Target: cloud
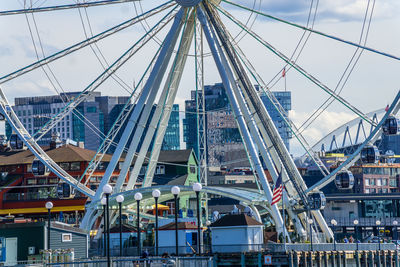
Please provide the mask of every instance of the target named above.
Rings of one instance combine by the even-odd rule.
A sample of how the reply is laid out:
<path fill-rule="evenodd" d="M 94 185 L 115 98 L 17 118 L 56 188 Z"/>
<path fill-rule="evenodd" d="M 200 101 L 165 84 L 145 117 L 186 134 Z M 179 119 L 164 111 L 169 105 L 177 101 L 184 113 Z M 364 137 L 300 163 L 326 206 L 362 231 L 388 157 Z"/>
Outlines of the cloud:
<path fill-rule="evenodd" d="M 315 11 L 316 6 L 317 8 L 317 21 L 362 21 L 364 17 L 368 4 L 368 1 L 362 0 L 348 0 L 326 1 L 319 1 L 299 0 L 295 1 L 289 0 L 283 0 L 279 1 L 271 0 L 265 0 L 261 1 L 239 1 L 238 3 L 249 8 L 253 8 L 262 12 L 292 21 L 306 23 L 309 15 L 311 4 L 312 6 L 312 15 Z M 397 16 L 396 9 L 398 10 L 399 5 L 398 1 L 390 0 L 392 1 L 375 1 L 374 19 L 380 18 L 385 19 L 391 18 Z M 370 1 L 370 9 L 372 6 L 374 1 Z M 233 6 L 227 5 L 228 9 Z"/>
<path fill-rule="evenodd" d="M 313 145 L 332 131 L 341 126 L 347 122 L 357 117 L 353 114 L 345 112 L 325 111 L 322 115 L 317 118 L 314 123 L 303 132 L 303 136 L 311 146 Z M 299 127 L 306 120 L 307 120 L 314 111 L 310 112 L 299 112 L 292 109 L 289 114 L 292 121 Z M 291 153 L 295 155 L 300 155 L 304 153 L 304 151 L 301 146 L 295 138 L 293 138 L 291 144 Z"/>

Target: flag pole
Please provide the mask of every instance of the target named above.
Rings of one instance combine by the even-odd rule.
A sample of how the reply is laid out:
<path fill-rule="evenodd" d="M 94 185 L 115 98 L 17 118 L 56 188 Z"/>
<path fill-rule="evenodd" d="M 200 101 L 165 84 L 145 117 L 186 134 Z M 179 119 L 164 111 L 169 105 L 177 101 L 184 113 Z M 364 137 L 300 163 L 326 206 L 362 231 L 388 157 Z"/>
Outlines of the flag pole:
<path fill-rule="evenodd" d="M 283 230 L 284 236 L 283 234 L 284 246 L 285 252 L 287 252 L 286 239 L 286 225 L 285 212 L 284 197 L 285 191 L 285 187 L 283 181 L 282 182 L 282 205 L 283 221 Z"/>

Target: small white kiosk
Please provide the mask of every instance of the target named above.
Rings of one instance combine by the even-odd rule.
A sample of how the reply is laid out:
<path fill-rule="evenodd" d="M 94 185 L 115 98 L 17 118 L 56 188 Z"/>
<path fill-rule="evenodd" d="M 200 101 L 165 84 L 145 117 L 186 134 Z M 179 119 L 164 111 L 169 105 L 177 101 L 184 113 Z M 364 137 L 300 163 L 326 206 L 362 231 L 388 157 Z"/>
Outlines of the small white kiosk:
<path fill-rule="evenodd" d="M 263 233 L 264 235 L 264 225 L 251 217 L 244 214 L 237 214 L 233 215 L 226 215 L 216 221 L 210 225 L 212 240 L 212 252 L 236 252 L 257 251 L 261 250 L 264 242 Z"/>

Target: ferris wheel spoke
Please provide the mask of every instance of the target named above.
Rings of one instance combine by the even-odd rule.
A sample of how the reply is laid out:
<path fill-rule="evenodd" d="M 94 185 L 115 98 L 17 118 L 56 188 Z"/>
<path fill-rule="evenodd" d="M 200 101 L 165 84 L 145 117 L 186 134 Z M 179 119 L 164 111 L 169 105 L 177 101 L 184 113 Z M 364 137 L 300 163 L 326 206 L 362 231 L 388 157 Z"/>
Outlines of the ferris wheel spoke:
<path fill-rule="evenodd" d="M 83 8 L 99 6 L 114 4 L 125 3 L 130 2 L 141 1 L 139 0 L 105 0 L 101 1 L 96 1 L 92 2 L 80 3 L 64 5 L 49 6 L 45 7 L 32 8 L 13 10 L 0 11 L 0 16 L 13 15 L 42 12 L 57 11 L 70 9 Z M 169 3 L 173 1 L 168 1 Z"/>
<path fill-rule="evenodd" d="M 59 166 L 53 159 L 49 157 L 43 149 L 35 142 L 33 138 L 25 128 L 13 110 L 11 106 L 0 88 L 0 111 L 6 118 L 9 124 L 19 137 L 34 155 L 58 177 L 77 189 L 79 191 L 85 195 L 90 197 L 94 196 L 94 191 L 88 188 L 80 183 L 77 183 L 77 180 Z"/>
<path fill-rule="evenodd" d="M 173 2 L 169 4 L 163 4 L 144 13 L 134 18 L 121 23 L 100 33 L 95 35 L 92 37 L 75 44 L 64 49 L 56 53 L 46 57 L 20 69 L 4 76 L 0 77 L 0 84 L 4 83 L 45 65 L 51 62 L 61 58 L 96 42 L 114 34 L 133 25 L 165 10 L 175 5 Z"/>
<path fill-rule="evenodd" d="M 216 7 L 219 11 L 227 17 L 233 22 L 241 28 L 246 29 L 244 30 L 257 41 L 268 49 L 308 79 L 343 105 L 364 120 L 370 124 L 376 126 L 376 123 L 346 100 L 336 93 L 331 89 L 316 78 L 310 74 L 297 64 L 266 41 L 262 39 L 259 35 L 254 32 L 245 25 L 233 17 L 228 14 L 220 8 Z"/>
<path fill-rule="evenodd" d="M 255 13 L 265 17 L 293 26 L 319 35 L 331 39 L 350 45 L 378 54 L 397 60 L 400 60 L 400 57 L 381 51 L 350 41 L 342 39 L 338 37 L 321 32 L 292 22 L 287 21 L 271 15 L 258 11 L 230 1 L 226 0 L 221 0 L 224 2 L 240 8 L 248 11 L 255 12 Z"/>
<path fill-rule="evenodd" d="M 138 51 L 157 34 L 160 30 L 164 28 L 167 24 L 173 17 L 173 13 L 176 7 L 167 14 L 148 32 L 144 35 L 133 45 L 126 51 L 113 63 L 92 82 L 76 97 L 71 101 L 57 114 L 50 120 L 39 130 L 33 135 L 37 139 L 41 138 L 68 114 L 74 109 L 82 102 L 86 99 L 105 81 L 116 71 L 123 65 Z"/>

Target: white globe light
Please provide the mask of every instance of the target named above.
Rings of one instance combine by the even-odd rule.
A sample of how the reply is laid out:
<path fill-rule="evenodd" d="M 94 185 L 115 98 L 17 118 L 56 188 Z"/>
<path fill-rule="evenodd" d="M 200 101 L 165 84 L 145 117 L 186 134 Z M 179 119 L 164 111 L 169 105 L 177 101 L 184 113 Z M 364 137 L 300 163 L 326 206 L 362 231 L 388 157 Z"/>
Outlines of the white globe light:
<path fill-rule="evenodd" d="M 142 200 L 143 197 L 141 193 L 139 192 L 137 192 L 134 196 L 135 200 L 138 201 Z"/>
<path fill-rule="evenodd" d="M 104 207 L 106 205 L 106 201 L 107 201 L 105 197 L 104 196 L 101 200 L 101 203 Z"/>
<path fill-rule="evenodd" d="M 381 223 L 378 219 L 376 222 L 376 225 L 380 225 Z"/>
<path fill-rule="evenodd" d="M 119 195 L 116 197 L 116 200 L 118 203 L 122 203 L 124 200 L 124 196 L 123 195 Z"/>
<path fill-rule="evenodd" d="M 212 225 L 211 224 L 211 223 L 208 219 L 206 222 L 207 227 L 208 226 Z"/>
<path fill-rule="evenodd" d="M 171 193 L 174 195 L 179 195 L 180 191 L 180 188 L 177 186 L 173 186 L 171 189 Z"/>
<path fill-rule="evenodd" d="M 112 189 L 111 185 L 107 184 L 103 186 L 103 193 L 107 194 L 111 194 L 112 193 Z"/>
<path fill-rule="evenodd" d="M 398 221 L 394 220 L 393 223 L 393 225 L 396 225 L 394 226 L 398 225 Z"/>
<path fill-rule="evenodd" d="M 160 190 L 156 189 L 152 191 L 152 195 L 154 198 L 158 198 L 162 195 L 161 194 Z"/>
<path fill-rule="evenodd" d="M 49 201 L 48 203 L 47 201 L 45 205 L 46 209 L 52 209 L 53 207 L 53 203 Z"/>
<path fill-rule="evenodd" d="M 200 192 L 202 189 L 202 185 L 199 183 L 194 183 L 193 186 L 193 190 L 196 192 Z"/>
<path fill-rule="evenodd" d="M 331 222 L 332 225 L 336 226 L 337 225 L 337 221 L 334 219 L 332 219 Z"/>
<path fill-rule="evenodd" d="M 313 219 L 310 218 L 307 220 L 309 224 L 312 224 L 313 223 Z"/>
<path fill-rule="evenodd" d="M 354 225 L 358 225 L 359 223 L 360 222 L 356 219 L 353 221 Z"/>

